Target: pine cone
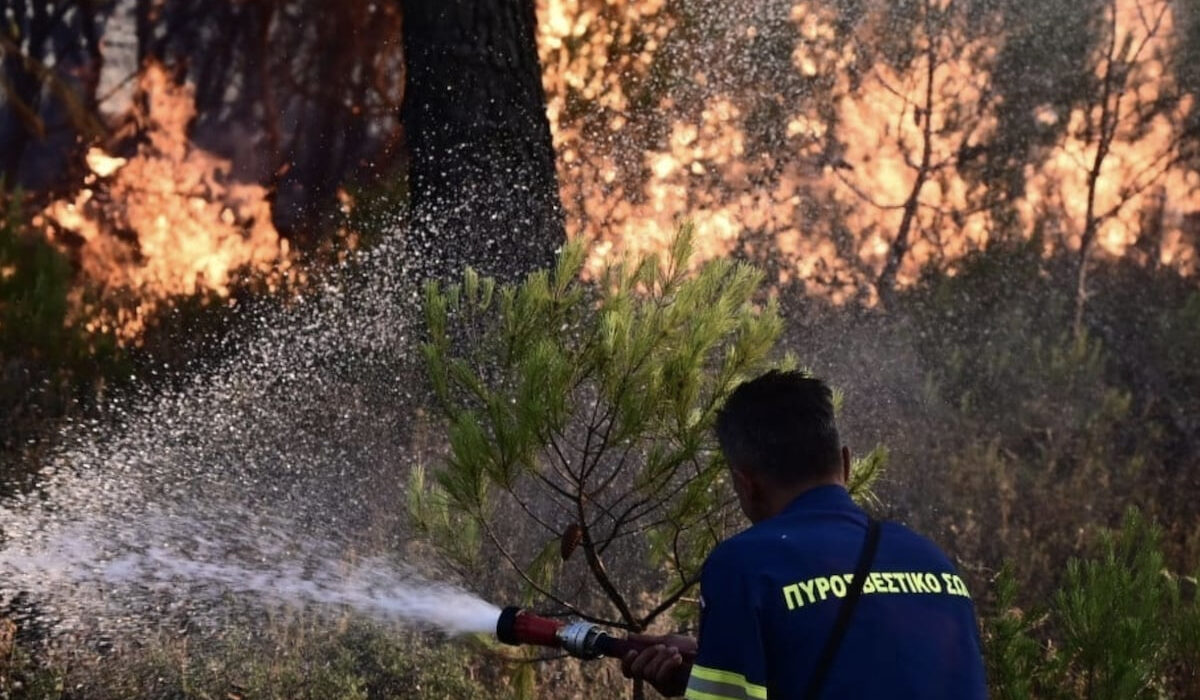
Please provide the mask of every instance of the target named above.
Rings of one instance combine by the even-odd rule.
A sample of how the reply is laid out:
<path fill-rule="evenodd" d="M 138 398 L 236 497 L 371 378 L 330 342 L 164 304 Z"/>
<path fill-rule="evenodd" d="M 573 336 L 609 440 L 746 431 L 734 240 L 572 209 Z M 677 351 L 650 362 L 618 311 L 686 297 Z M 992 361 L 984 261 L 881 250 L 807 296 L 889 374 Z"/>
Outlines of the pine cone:
<path fill-rule="evenodd" d="M 581 543 L 583 535 L 583 530 L 580 524 L 576 523 L 571 523 L 565 530 L 562 535 L 560 545 L 560 550 L 561 558 L 565 561 Z"/>

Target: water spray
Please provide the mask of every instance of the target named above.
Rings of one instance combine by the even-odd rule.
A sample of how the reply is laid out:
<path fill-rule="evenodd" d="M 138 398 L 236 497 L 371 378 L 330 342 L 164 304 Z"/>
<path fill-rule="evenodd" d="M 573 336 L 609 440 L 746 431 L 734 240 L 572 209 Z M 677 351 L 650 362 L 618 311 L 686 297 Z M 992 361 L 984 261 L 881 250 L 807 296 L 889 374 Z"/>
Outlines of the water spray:
<path fill-rule="evenodd" d="M 630 651 L 639 651 L 654 645 L 654 641 L 645 641 L 612 636 L 596 625 L 582 621 L 568 622 L 542 617 L 515 606 L 508 606 L 500 613 L 496 628 L 496 635 L 499 641 L 513 646 L 532 645 L 560 649 L 574 657 L 582 659 L 595 659 L 603 657 L 622 658 Z M 692 651 L 680 652 L 686 661 L 692 660 L 695 655 Z"/>

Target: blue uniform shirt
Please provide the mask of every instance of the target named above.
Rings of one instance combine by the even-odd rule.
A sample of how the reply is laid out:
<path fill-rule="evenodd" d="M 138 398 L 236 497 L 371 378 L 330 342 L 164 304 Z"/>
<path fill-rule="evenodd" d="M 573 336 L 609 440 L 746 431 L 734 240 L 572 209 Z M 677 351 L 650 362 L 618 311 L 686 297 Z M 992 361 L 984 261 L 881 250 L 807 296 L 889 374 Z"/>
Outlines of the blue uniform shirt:
<path fill-rule="evenodd" d="M 805 491 L 780 514 L 755 525 L 715 547 L 702 570 L 699 650 L 688 685 L 687 697 L 694 700 L 759 699 L 783 700 L 801 698 L 853 576 L 865 536 L 867 517 L 841 486 L 831 485 Z M 897 523 L 883 522 L 878 550 L 849 626 L 822 693 L 822 698 L 875 698 L 970 699 L 987 697 L 979 635 L 972 600 L 947 557 L 931 542 Z"/>

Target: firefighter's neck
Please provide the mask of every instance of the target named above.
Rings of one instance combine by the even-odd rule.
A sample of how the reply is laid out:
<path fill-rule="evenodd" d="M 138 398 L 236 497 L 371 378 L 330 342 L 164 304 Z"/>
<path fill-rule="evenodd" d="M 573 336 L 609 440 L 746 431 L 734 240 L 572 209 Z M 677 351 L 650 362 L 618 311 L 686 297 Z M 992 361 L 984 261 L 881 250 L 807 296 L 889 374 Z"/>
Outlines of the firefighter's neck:
<path fill-rule="evenodd" d="M 845 487 L 849 479 L 850 465 L 850 453 L 848 447 L 842 447 L 842 469 L 823 477 L 810 479 L 791 484 L 783 485 L 752 469 L 732 469 L 734 487 L 743 511 L 753 524 L 778 515 L 799 496 L 808 491 L 822 486 L 835 485 Z"/>

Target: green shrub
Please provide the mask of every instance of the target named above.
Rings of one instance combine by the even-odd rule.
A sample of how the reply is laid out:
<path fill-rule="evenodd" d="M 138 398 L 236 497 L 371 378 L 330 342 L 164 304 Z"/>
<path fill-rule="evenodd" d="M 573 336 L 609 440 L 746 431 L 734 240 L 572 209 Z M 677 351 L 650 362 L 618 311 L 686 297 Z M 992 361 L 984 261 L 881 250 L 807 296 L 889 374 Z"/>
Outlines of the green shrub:
<path fill-rule="evenodd" d="M 1056 564 L 1079 550 L 1080 533 L 1099 523 L 1114 522 L 1128 503 L 1152 503 L 1157 479 L 1167 465 L 1156 422 L 1145 413 L 1139 386 L 1120 367 L 1128 358 L 1117 355 L 1098 332 L 1073 333 L 1070 289 L 1054 261 L 1044 260 L 1036 242 L 1010 247 L 995 247 L 967 259 L 955 276 L 931 273 L 905 298 L 914 340 L 925 377 L 924 443 L 913 449 L 925 463 L 937 464 L 946 474 L 924 496 L 923 511 L 942 513 L 941 522 L 929 526 L 969 570 L 993 569 L 1009 559 L 1028 596 L 1047 596 L 1059 581 L 1043 573 L 1062 569 Z"/>
<path fill-rule="evenodd" d="M 1119 531 L 1102 533 L 1096 556 L 1068 561 L 1064 582 L 1040 614 L 1024 615 L 1015 606 L 1017 584 L 1007 569 L 996 581 L 996 612 L 986 620 L 986 649 L 990 682 L 995 698 L 1049 697 L 1107 699 L 1174 696 L 1179 690 L 1193 689 L 1200 648 L 1196 641 L 1200 610 L 1195 599 L 1187 600 L 1180 596 L 1179 578 L 1164 567 L 1160 530 L 1135 509 L 1129 509 Z"/>
<path fill-rule="evenodd" d="M 73 289 L 71 266 L 65 256 L 41 235 L 28 229 L 21 205 L 21 192 L 15 192 L 0 200 L 0 479 L 6 476 L 5 462 L 52 421 L 95 393 L 111 377 L 127 374 L 128 361 L 110 334 L 88 332 L 83 320 L 71 317 L 69 299 Z"/>
<path fill-rule="evenodd" d="M 999 700 L 1022 700 L 1026 698 L 1047 696 L 1045 688 L 1052 685 L 1058 674 L 1056 666 L 1047 658 L 1048 651 L 1034 638 L 1045 621 L 1045 616 L 1032 616 L 1018 607 L 1019 584 L 1014 577 L 1010 567 L 1005 567 L 995 581 L 995 613 L 985 621 L 986 638 L 984 648 L 988 676 L 993 696 Z M 1035 694 L 1034 689 L 1042 690 Z"/>
<path fill-rule="evenodd" d="M 1170 659 L 1179 604 L 1177 587 L 1173 579 L 1165 570 L 1158 528 L 1147 522 L 1137 510 L 1129 510 L 1119 533 L 1102 535 L 1099 556 L 1089 560 L 1073 560 L 1068 563 L 1065 583 L 1055 599 L 1055 612 L 1061 634 L 1068 675 L 1087 698 L 1122 699 L 1146 696 L 1163 685 L 1163 674 Z"/>
<path fill-rule="evenodd" d="M 746 265 L 718 259 L 690 272 L 691 228 L 684 226 L 665 261 L 653 256 L 611 267 L 592 285 L 579 280 L 585 250 L 578 242 L 565 247 L 553 272 L 536 272 L 519 284 L 500 286 L 468 270 L 461 284 L 427 287 L 426 306 L 429 341 L 424 348 L 430 375 L 449 433 L 449 455 L 431 483 L 423 469 L 416 470 L 409 490 L 414 520 L 444 553 L 476 571 L 496 564 L 510 568 L 524 585 L 527 598 L 585 618 L 629 629 L 643 630 L 682 600 L 694 586 L 707 551 L 742 522 L 712 430 L 717 409 L 735 385 L 772 367 L 772 350 L 782 327 L 775 303 L 756 304 L 762 274 Z M 853 491 L 861 497 L 886 456 L 879 450 L 858 464 Z"/>
<path fill-rule="evenodd" d="M 643 629 L 692 589 L 705 554 L 738 518 L 711 430 L 717 408 L 736 383 L 765 369 L 781 324 L 773 303 L 759 310 L 752 303 L 762 275 L 747 266 L 719 260 L 689 275 L 691 231 L 684 229 L 666 261 L 651 257 L 612 268 L 593 286 L 579 280 L 585 250 L 578 242 L 565 247 L 552 274 L 537 271 L 520 284 L 499 286 L 468 271 L 462 284 L 427 287 L 426 308 L 430 341 L 424 346 L 431 379 L 448 425 L 451 454 L 431 485 L 418 469 L 410 489 L 414 519 L 447 552 L 463 561 L 474 558 L 483 542 L 518 574 L 531 596 L 582 616 L 631 629 Z M 572 572 L 587 570 L 592 585 L 581 593 Z M 534 526 L 524 532 L 505 525 L 515 517 Z M 579 567 L 561 565 L 578 548 Z"/>

